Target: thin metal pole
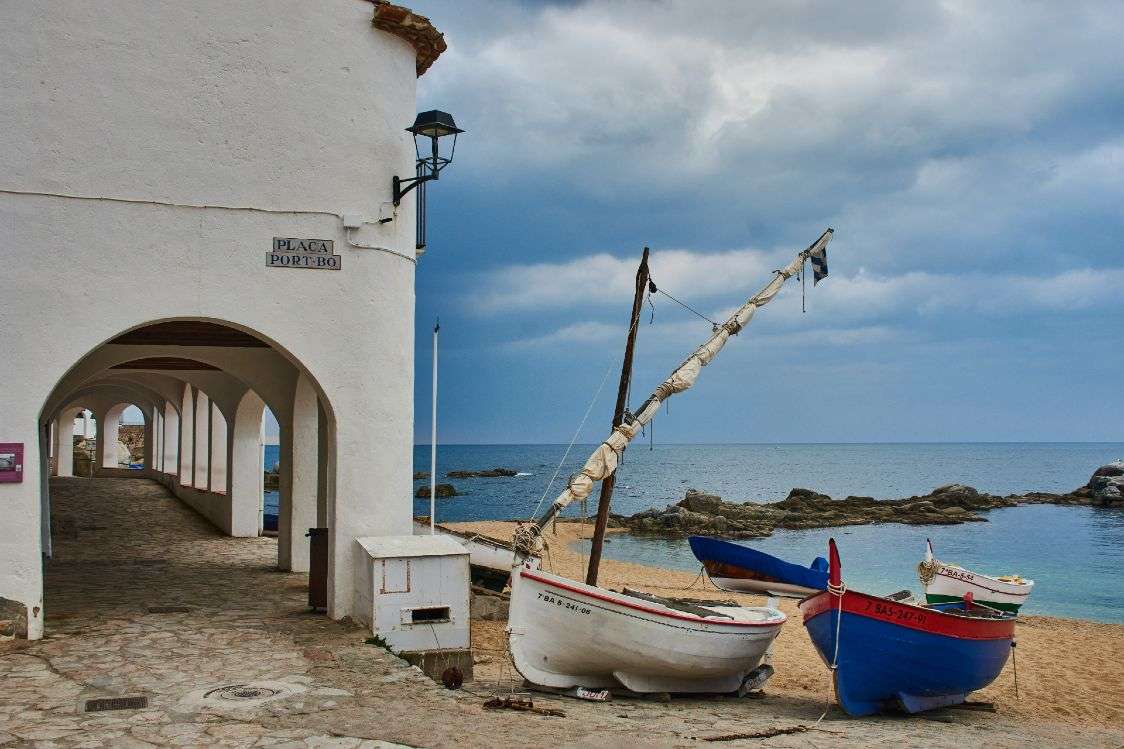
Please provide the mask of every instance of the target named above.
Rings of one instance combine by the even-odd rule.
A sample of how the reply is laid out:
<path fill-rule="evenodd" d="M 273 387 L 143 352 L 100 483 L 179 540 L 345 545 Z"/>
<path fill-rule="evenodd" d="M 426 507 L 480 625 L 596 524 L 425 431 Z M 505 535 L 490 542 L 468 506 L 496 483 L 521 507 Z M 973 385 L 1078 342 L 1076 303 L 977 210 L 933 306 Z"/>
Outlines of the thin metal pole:
<path fill-rule="evenodd" d="M 430 498 L 430 529 L 431 535 L 435 535 L 436 470 L 437 448 L 437 399 L 438 353 L 439 317 L 433 330 L 432 359 L 431 442 Z"/>
<path fill-rule="evenodd" d="M 614 410 L 612 428 L 622 425 L 627 404 L 628 389 L 631 376 L 636 336 L 642 307 L 643 295 L 648 286 L 649 276 L 648 260 L 649 248 L 645 246 L 636 277 L 636 285 L 617 399 Z M 617 474 L 615 471 L 602 481 L 598 510 L 591 546 L 586 581 L 587 585 L 596 585 L 612 495 Z"/>

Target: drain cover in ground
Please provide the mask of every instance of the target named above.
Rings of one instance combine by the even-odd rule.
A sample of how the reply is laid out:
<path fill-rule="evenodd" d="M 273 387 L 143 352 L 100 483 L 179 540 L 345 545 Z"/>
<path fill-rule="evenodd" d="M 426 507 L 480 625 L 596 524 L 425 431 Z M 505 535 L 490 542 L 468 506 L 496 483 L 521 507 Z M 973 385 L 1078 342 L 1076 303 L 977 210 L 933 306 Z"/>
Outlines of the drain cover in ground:
<path fill-rule="evenodd" d="M 301 684 L 276 681 L 254 681 L 252 682 L 223 684 L 193 691 L 180 701 L 180 709 L 216 708 L 237 709 L 251 708 L 265 703 L 307 692 L 307 687 Z"/>
<path fill-rule="evenodd" d="M 212 690 L 203 695 L 205 700 L 212 700 L 234 702 L 259 701 L 267 700 L 282 694 L 283 690 L 275 688 L 252 684 L 237 684 L 220 687 Z"/>

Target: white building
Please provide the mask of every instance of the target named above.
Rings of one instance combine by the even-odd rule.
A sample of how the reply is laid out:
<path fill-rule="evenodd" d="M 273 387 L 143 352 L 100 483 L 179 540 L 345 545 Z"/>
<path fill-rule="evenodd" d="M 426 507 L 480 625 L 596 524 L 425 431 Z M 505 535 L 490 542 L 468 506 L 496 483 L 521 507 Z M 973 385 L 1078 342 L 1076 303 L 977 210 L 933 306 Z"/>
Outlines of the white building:
<path fill-rule="evenodd" d="M 97 473 L 112 476 L 122 471 L 102 447 L 116 444 L 120 413 L 131 403 L 145 413 L 145 475 L 158 479 L 227 534 L 250 537 L 260 532 L 261 416 L 267 404 L 279 421 L 282 464 L 278 565 L 283 569 L 308 570 L 308 527 L 329 528 L 328 614 L 336 619 L 352 614 L 359 537 L 411 533 L 412 411 L 415 251 L 414 193 L 395 210 L 391 202 L 392 177 L 415 175 L 415 146 L 405 128 L 414 123 L 416 80 L 446 47 L 428 20 L 387 2 L 360 0 L 106 0 L 0 1 L 0 100 L 0 244 L 4 270 L 0 277 L 0 443 L 23 443 L 23 480 L 0 484 L 0 599 L 26 607 L 29 638 L 43 636 L 43 557 L 50 554 L 50 455 L 60 476 L 71 475 L 75 416 L 90 409 L 98 435 Z M 266 267 L 275 237 L 329 240 L 340 269 Z"/>

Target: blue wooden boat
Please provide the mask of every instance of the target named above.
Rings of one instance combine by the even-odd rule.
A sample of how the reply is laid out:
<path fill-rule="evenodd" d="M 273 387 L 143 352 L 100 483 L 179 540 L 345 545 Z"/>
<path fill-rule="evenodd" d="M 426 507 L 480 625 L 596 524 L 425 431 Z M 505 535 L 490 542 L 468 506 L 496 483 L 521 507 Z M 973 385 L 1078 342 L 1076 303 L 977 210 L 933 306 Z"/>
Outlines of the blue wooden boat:
<path fill-rule="evenodd" d="M 694 555 L 703 565 L 712 581 L 719 588 L 734 592 L 743 592 L 785 594 L 804 596 L 826 589 L 828 580 L 828 561 L 818 556 L 809 567 L 803 567 L 739 544 L 703 536 L 690 536 L 688 540 Z"/>
<path fill-rule="evenodd" d="M 929 606 L 916 605 L 849 590 L 842 586 L 838 552 L 833 538 L 829 543 L 830 568 L 828 589 L 799 602 L 805 626 L 822 659 L 830 668 L 834 662 L 834 684 L 837 701 L 850 716 L 865 716 L 899 706 L 912 713 L 965 702 L 968 694 L 989 685 L 1000 674 L 1011 652 L 1017 616 L 973 603 L 970 596 L 961 601 Z"/>

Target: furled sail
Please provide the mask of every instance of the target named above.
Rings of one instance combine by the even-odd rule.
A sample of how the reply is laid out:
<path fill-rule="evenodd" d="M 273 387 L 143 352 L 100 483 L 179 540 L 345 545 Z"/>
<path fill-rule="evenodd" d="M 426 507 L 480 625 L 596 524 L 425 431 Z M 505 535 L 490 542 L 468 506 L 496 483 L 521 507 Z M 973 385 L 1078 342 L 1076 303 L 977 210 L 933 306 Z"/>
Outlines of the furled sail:
<path fill-rule="evenodd" d="M 536 520 L 520 527 L 514 538 L 516 549 L 523 554 L 540 553 L 542 548 L 541 530 L 568 505 L 589 497 L 595 483 L 606 478 L 615 471 L 625 448 L 655 416 L 662 403 L 675 394 L 687 390 L 695 383 L 703 367 L 713 361 L 732 335 L 736 335 L 750 322 L 756 310 L 771 301 L 789 278 L 797 274 L 810 256 L 821 256 L 834 232 L 829 228 L 810 246 L 801 252 L 786 266 L 776 271 L 773 279 L 734 313 L 725 323 L 717 327 L 709 339 L 692 353 L 655 391 L 634 414 L 630 414 L 590 456 L 579 473 L 571 477 L 567 486 L 544 514 Z"/>

